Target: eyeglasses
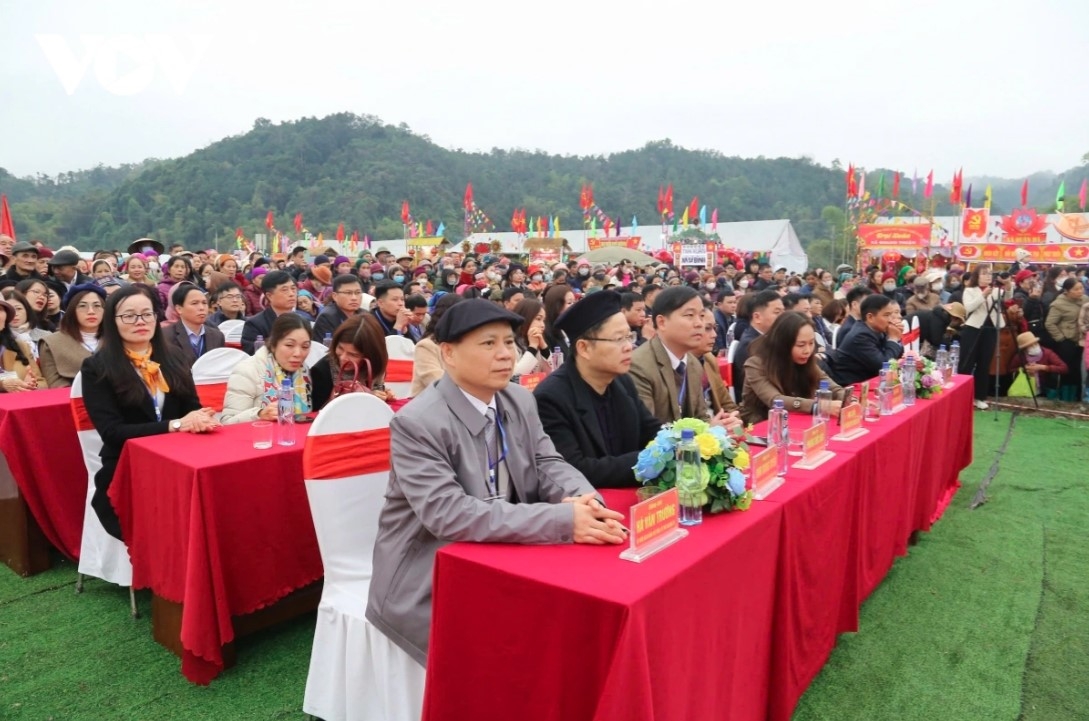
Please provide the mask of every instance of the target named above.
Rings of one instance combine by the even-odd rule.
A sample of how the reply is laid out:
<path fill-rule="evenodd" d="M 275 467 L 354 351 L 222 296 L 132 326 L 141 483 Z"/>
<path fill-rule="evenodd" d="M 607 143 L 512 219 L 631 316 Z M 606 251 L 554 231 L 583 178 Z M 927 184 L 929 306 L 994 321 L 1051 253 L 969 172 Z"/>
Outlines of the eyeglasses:
<path fill-rule="evenodd" d="M 91 310 L 96 311 L 100 311 L 104 309 L 104 305 L 100 303 L 79 303 L 76 307 L 77 310 L 82 311 L 86 311 Z"/>
<path fill-rule="evenodd" d="M 238 293 L 230 293 L 219 296 L 219 300 L 243 300 L 243 295 Z"/>
<path fill-rule="evenodd" d="M 28 296 L 35 295 L 47 295 L 47 290 L 35 287 L 28 290 L 24 294 Z"/>
<path fill-rule="evenodd" d="M 635 343 L 637 338 L 636 333 L 630 333 L 623 336 L 615 338 L 584 337 L 585 340 L 606 342 L 615 344 L 622 346 Z"/>
<path fill-rule="evenodd" d="M 350 297 L 362 297 L 363 293 L 361 290 L 357 290 L 353 291 L 334 291 L 335 294 L 344 295 Z"/>
<path fill-rule="evenodd" d="M 115 316 L 122 322 L 127 325 L 131 325 L 136 324 L 138 320 L 146 324 L 152 323 L 155 319 L 155 314 L 152 312 L 147 312 L 140 314 L 128 313 Z"/>

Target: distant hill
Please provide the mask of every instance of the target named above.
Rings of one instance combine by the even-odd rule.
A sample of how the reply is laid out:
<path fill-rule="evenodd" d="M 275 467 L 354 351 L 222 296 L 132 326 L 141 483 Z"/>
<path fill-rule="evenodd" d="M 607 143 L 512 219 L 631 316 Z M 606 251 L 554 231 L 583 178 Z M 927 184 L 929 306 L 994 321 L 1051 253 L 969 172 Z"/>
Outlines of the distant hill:
<path fill-rule="evenodd" d="M 301 212 L 309 230 L 332 235 L 338 223 L 378 239 L 401 237 L 401 201 L 409 200 L 415 218 L 445 223 L 448 237 L 459 241 L 462 229 L 462 200 L 466 182 L 473 182 L 476 201 L 500 230 L 508 230 L 512 209 L 525 207 L 528 216 L 559 215 L 562 227 L 580 227 L 579 187 L 592 182 L 597 205 L 627 226 L 635 215 L 644 223 L 657 217 L 655 206 L 659 186 L 673 183 L 677 214 L 695 196 L 709 209 L 718 208 L 720 221 L 790 218 L 804 245 L 833 234 L 821 214 L 825 206 L 844 207 L 843 168 L 821 166 L 808 159 L 727 157 L 718 152 L 683 149 L 665 140 L 608 156 L 558 156 L 536 151 L 494 149 L 484 154 L 443 148 L 403 126 L 386 125 L 376 118 L 345 113 L 278 124 L 259 118 L 249 132 L 224 139 L 182 158 L 33 178 L 15 178 L 0 168 L 0 192 L 8 193 L 19 237 L 39 239 L 55 247 L 68 242 L 85 249 L 120 247 L 143 235 L 196 247 L 211 247 L 218 235 L 221 248 L 232 246 L 236 227 L 242 227 L 248 236 L 263 231 L 266 214 L 272 209 L 279 228 L 288 230 L 295 214 Z M 996 209 L 1019 203 L 1020 180 L 992 179 Z M 1052 204 L 1058 177 L 1042 175 L 1031 178 L 1032 200 Z M 949 212 L 947 189 L 937 185 L 938 214 Z M 965 178 L 976 185 L 981 198 L 986 179 Z M 1066 183 L 1075 195 L 1081 178 Z M 873 191 L 876 176 L 872 171 L 866 185 Z"/>

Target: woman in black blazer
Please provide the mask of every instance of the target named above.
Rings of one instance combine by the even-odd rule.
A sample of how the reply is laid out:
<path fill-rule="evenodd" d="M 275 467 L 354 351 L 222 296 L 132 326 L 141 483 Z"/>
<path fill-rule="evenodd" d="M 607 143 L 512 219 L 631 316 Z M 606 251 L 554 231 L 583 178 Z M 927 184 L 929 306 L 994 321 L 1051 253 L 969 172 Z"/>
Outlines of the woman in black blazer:
<path fill-rule="evenodd" d="M 107 494 L 124 444 L 127 439 L 170 432 L 204 432 L 218 426 L 211 409 L 201 408 L 193 381 L 179 355 L 169 351 L 156 317 L 152 294 L 155 290 L 146 286 L 134 285 L 115 292 L 106 302 L 97 352 L 83 361 L 81 369 L 84 401 L 88 413 L 103 442 L 101 453 L 103 467 L 96 475 L 92 505 L 107 532 L 120 539 L 122 530 Z"/>

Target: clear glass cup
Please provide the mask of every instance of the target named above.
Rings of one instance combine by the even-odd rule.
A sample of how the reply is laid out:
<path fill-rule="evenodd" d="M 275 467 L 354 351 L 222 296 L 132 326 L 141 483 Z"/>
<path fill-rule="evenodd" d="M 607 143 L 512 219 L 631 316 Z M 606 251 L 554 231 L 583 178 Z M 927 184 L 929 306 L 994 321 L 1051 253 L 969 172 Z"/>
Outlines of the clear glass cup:
<path fill-rule="evenodd" d="M 656 485 L 649 485 L 645 486 L 641 486 L 636 490 L 637 502 L 642 502 L 662 492 L 660 488 Z"/>
<path fill-rule="evenodd" d="M 271 448 L 273 444 L 274 426 L 273 422 L 260 420 L 251 423 L 253 448 L 262 450 Z"/>

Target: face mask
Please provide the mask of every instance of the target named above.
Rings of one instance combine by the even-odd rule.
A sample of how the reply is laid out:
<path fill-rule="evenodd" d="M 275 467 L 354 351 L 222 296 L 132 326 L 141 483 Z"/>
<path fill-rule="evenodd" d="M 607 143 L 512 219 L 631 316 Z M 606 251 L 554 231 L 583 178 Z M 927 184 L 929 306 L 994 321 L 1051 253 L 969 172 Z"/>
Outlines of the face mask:
<path fill-rule="evenodd" d="M 666 277 L 667 273 L 666 271 L 660 271 L 658 274 L 659 277 L 664 279 Z"/>
<path fill-rule="evenodd" d="M 405 280 L 403 275 L 396 275 L 392 277 L 393 281 L 397 283 L 401 283 Z"/>
<path fill-rule="evenodd" d="M 489 272 L 486 274 L 488 279 L 494 281 L 498 280 L 500 276 L 496 273 L 492 272 Z"/>
<path fill-rule="evenodd" d="M 593 276 L 596 281 L 601 282 L 605 280 L 605 273 L 597 273 Z"/>
<path fill-rule="evenodd" d="M 1041 355 L 1041 347 L 1038 345 L 1032 345 L 1027 350 L 1027 354 L 1031 356 L 1036 356 Z"/>
<path fill-rule="evenodd" d="M 385 274 L 381 272 L 377 272 L 372 274 L 372 279 L 376 281 L 379 281 L 384 279 L 385 278 Z"/>
<path fill-rule="evenodd" d="M 454 287 L 457 283 L 458 278 L 456 277 L 451 277 L 446 280 L 448 286 Z"/>
<path fill-rule="evenodd" d="M 714 282 L 706 282 L 705 285 L 706 289 L 710 290 L 714 290 L 717 286 L 718 285 Z"/>
<path fill-rule="evenodd" d="M 531 276 L 531 280 L 534 282 L 541 282 L 543 278 L 544 277 L 540 274 L 535 274 Z"/>
<path fill-rule="evenodd" d="M 935 283 L 930 286 L 930 289 L 935 292 L 936 292 L 940 291 L 942 287 L 940 281 L 939 283 Z"/>
<path fill-rule="evenodd" d="M 550 282 L 553 278 L 553 274 L 551 273 L 545 273 L 543 276 L 543 280 L 546 282 Z"/>
<path fill-rule="evenodd" d="M 919 298 L 924 299 L 929 296 L 929 290 L 925 288 L 916 290 L 916 294 Z"/>
<path fill-rule="evenodd" d="M 589 276 L 590 274 L 590 269 L 587 267 L 581 267 L 578 272 L 580 276 L 585 277 Z"/>
<path fill-rule="evenodd" d="M 887 292 L 893 291 L 897 288 L 896 287 L 895 283 L 886 283 L 883 285 L 883 289 Z"/>
<path fill-rule="evenodd" d="M 749 286 L 749 281 L 747 280 L 741 280 L 738 285 L 742 289 L 747 289 Z"/>
<path fill-rule="evenodd" d="M 956 289 L 960 287 L 960 282 L 957 280 L 952 280 L 947 283 L 948 288 L 952 289 Z"/>
<path fill-rule="evenodd" d="M 831 289 L 833 285 L 833 281 L 829 280 L 830 281 L 823 281 L 822 283 L 825 288 L 830 289 Z"/>

